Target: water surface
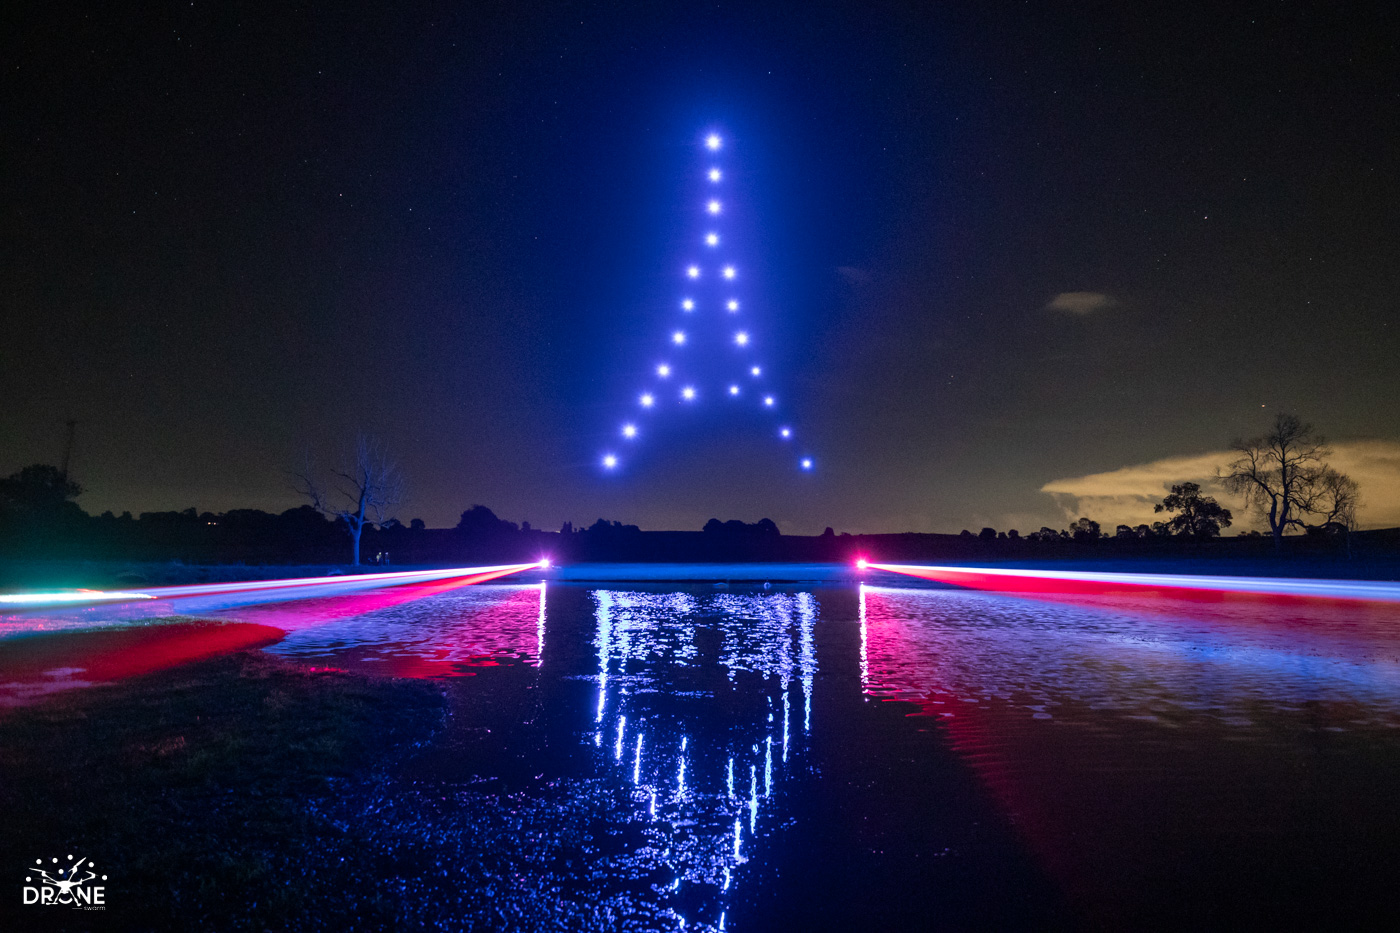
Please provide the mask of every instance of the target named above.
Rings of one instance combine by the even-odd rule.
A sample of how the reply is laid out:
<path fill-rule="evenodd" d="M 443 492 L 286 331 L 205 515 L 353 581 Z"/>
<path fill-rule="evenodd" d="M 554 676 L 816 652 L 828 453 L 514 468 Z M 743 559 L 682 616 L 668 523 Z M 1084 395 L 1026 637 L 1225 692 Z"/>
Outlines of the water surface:
<path fill-rule="evenodd" d="M 440 678 L 455 705 L 448 731 L 398 776 L 415 791 L 381 800 L 380 816 L 447 849 L 466 845 L 444 803 L 455 793 L 491 794 L 497 805 L 593 826 L 579 841 L 543 843 L 499 890 L 592 905 L 570 921 L 586 926 L 678 929 L 1300 927 L 1355 923 L 1395 914 L 1400 822 L 1393 799 L 1400 782 L 1400 617 L 1395 607 L 1236 597 L 1213 603 L 1141 597 L 1040 601 L 990 593 L 928 588 L 550 584 L 476 586 L 412 599 L 368 596 L 239 609 L 235 618 L 289 631 L 270 651 L 290 659 L 395 675 Z M 385 852 L 407 858 L 412 833 L 385 830 Z M 526 843 L 508 835 L 492 843 L 506 849 Z"/>

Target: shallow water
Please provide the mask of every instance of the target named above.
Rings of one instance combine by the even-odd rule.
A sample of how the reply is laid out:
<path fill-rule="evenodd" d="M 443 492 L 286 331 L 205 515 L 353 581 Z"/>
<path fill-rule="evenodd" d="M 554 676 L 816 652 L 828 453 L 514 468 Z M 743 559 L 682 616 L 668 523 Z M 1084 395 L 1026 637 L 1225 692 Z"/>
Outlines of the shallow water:
<path fill-rule="evenodd" d="M 400 601 L 391 594 L 242 608 L 231 617 L 289 631 L 269 652 L 291 659 L 401 676 L 442 678 L 456 710 L 447 734 L 399 776 L 414 789 L 488 787 L 509 808 L 593 816 L 617 831 L 575 852 L 587 870 L 517 870 L 516 897 L 539 883 L 550 897 L 608 906 L 595 925 L 686 929 L 1297 927 L 1346 925 L 1395 914 L 1394 873 L 1400 866 L 1400 612 L 1393 606 L 1234 597 L 1213 603 L 1136 597 L 1041 601 L 991 593 L 921 588 L 598 585 L 481 585 Z M 380 808 L 421 835 L 454 818 L 400 797 Z"/>

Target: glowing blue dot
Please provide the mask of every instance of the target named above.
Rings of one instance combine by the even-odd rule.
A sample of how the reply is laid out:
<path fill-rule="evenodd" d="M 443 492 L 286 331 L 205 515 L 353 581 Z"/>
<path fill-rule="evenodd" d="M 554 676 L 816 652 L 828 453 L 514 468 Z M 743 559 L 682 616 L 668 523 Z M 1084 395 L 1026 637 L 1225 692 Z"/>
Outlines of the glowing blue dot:
<path fill-rule="evenodd" d="M 785 439 L 790 438 L 792 433 L 790 428 L 784 426 L 780 431 L 780 435 Z"/>
<path fill-rule="evenodd" d="M 727 302 L 726 308 L 731 312 L 737 312 L 739 309 L 739 301 L 732 299 Z"/>
<path fill-rule="evenodd" d="M 686 401 L 693 400 L 696 396 L 696 391 L 691 385 L 683 388 L 681 395 Z"/>
<path fill-rule="evenodd" d="M 667 378 L 671 373 L 671 368 L 666 364 L 662 364 L 657 367 L 657 375 L 663 378 Z"/>
<path fill-rule="evenodd" d="M 684 344 L 686 340 L 686 336 L 684 332 L 680 331 L 675 331 L 672 336 L 672 339 L 675 344 L 680 345 Z"/>
<path fill-rule="evenodd" d="M 710 200 L 707 205 L 708 212 L 714 215 L 718 215 L 721 211 L 721 203 L 717 200 Z"/>
<path fill-rule="evenodd" d="M 637 431 L 635 425 L 629 423 L 623 426 L 622 431 L 623 436 L 630 439 L 636 437 Z"/>
<path fill-rule="evenodd" d="M 710 150 L 717 150 L 721 148 L 722 142 L 720 137 L 716 134 L 711 134 L 707 136 L 705 143 Z"/>
<path fill-rule="evenodd" d="M 686 311 L 692 311 L 694 308 L 694 301 L 688 298 L 683 300 L 681 304 L 682 308 Z"/>
<path fill-rule="evenodd" d="M 614 469 L 618 463 L 618 459 L 615 455 L 607 454 L 602 459 L 602 464 L 605 469 Z"/>
<path fill-rule="evenodd" d="M 687 276 L 690 278 L 695 279 L 699 277 L 700 273 L 699 267 L 693 265 L 687 268 Z"/>
<path fill-rule="evenodd" d="M 746 346 L 749 341 L 749 337 L 746 332 L 740 331 L 735 336 L 735 342 L 740 346 Z"/>
<path fill-rule="evenodd" d="M 804 470 L 811 470 L 814 466 L 813 462 L 811 458 L 805 458 L 801 460 L 801 468 Z"/>
<path fill-rule="evenodd" d="M 717 246 L 719 242 L 719 238 L 718 234 L 711 232 L 706 235 L 705 240 L 706 244 L 710 246 Z"/>
<path fill-rule="evenodd" d="M 757 377 L 761 375 L 761 368 L 757 366 L 751 367 L 751 375 Z"/>
<path fill-rule="evenodd" d="M 653 395 L 649 393 L 645 393 L 640 396 L 640 404 L 644 407 L 653 407 L 655 399 Z"/>
<path fill-rule="evenodd" d="M 770 407 L 775 404 L 775 400 L 773 396 L 765 396 L 763 400 L 764 405 Z"/>
<path fill-rule="evenodd" d="M 723 271 L 723 278 L 731 280 L 735 278 L 735 269 L 731 266 L 726 266 Z"/>
<path fill-rule="evenodd" d="M 737 396 L 739 393 L 739 387 L 736 385 L 731 385 L 729 388 L 729 393 L 733 396 Z"/>
<path fill-rule="evenodd" d="M 720 181 L 722 176 L 720 169 L 716 168 L 712 168 L 708 174 L 709 180 L 716 182 Z"/>

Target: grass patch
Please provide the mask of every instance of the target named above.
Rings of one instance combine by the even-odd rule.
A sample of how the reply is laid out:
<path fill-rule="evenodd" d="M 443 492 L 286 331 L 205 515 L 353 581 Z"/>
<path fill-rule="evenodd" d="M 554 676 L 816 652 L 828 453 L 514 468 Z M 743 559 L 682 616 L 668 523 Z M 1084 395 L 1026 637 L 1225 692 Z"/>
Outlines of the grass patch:
<path fill-rule="evenodd" d="M 42 917 L 42 926 L 115 929 L 297 929 L 376 925 L 391 918 L 392 905 L 355 899 L 355 917 L 337 916 L 327 892 L 354 881 L 357 846 L 354 828 L 318 816 L 324 803 L 351 791 L 441 725 L 445 707 L 438 687 L 422 681 L 398 681 L 300 667 L 248 650 L 101 687 L 78 690 L 0 715 L 0 866 L 13 876 L 38 857 L 87 856 L 107 875 L 107 909 L 101 916 L 62 908 L 20 907 L 18 885 L 0 898 L 0 928 L 29 928 Z M 319 905 L 314 919 L 305 915 L 309 900 Z"/>

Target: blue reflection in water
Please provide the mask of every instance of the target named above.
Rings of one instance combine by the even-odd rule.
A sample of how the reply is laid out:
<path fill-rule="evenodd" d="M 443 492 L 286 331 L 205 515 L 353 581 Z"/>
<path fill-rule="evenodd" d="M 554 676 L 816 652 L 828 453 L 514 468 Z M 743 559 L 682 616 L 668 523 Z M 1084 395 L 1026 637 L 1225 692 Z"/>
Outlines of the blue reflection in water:
<path fill-rule="evenodd" d="M 810 593 L 719 594 L 663 593 L 599 590 L 592 592 L 598 690 L 593 720 L 601 725 L 607 717 L 616 717 L 619 745 L 627 722 L 638 732 L 630 777 L 638 789 L 633 800 L 666 833 L 676 877 L 667 892 L 694 885 L 708 889 L 717 902 L 704 904 L 694 922 L 711 929 L 723 922 L 726 898 L 740 866 L 746 863 L 745 837 L 760 837 L 763 813 L 798 749 L 791 730 L 792 689 L 803 689 L 803 735 L 810 733 L 812 691 L 816 666 L 814 630 L 818 619 L 817 601 Z M 731 683 L 741 674 L 756 674 L 780 696 L 783 723 L 775 722 L 775 697 L 768 692 L 761 720 L 727 731 L 722 747 L 714 747 L 714 730 L 702 730 L 694 742 L 686 725 L 647 706 L 632 710 L 633 701 L 657 693 L 677 693 L 668 669 L 701 665 L 699 634 L 704 627 L 719 632 L 718 662 Z M 665 739 L 642 737 L 651 733 L 676 735 L 671 780 L 663 779 Z M 742 802 L 735 797 L 735 765 L 748 766 L 748 796 Z M 697 762 L 724 762 L 722 773 L 697 766 Z M 773 754 L 776 739 L 782 754 Z"/>

